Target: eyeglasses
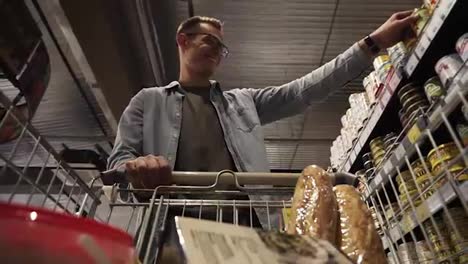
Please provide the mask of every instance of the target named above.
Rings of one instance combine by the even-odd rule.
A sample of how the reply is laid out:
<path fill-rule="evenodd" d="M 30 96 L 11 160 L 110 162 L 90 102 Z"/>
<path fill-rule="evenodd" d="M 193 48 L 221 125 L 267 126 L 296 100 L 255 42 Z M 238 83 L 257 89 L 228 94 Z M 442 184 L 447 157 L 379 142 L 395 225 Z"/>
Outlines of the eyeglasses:
<path fill-rule="evenodd" d="M 184 33 L 189 36 L 198 35 L 204 35 L 203 41 L 208 44 L 211 45 L 215 46 L 217 49 L 221 51 L 221 55 L 223 58 L 227 58 L 229 53 L 229 49 L 228 48 L 218 37 L 214 35 L 209 33 L 198 32 L 195 32 L 191 33 Z"/>

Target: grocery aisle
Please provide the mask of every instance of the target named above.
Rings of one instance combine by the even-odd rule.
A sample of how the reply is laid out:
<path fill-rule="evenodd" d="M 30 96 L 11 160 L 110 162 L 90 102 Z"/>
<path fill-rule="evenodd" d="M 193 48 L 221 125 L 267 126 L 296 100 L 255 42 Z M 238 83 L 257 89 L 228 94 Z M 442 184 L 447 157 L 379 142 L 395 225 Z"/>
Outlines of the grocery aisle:
<path fill-rule="evenodd" d="M 429 5 L 416 11 L 421 16 L 416 25 L 417 37 L 397 44 L 373 61 L 373 71 L 362 81 L 366 92 L 353 94 L 349 98 L 350 107 L 341 118 L 342 128 L 340 134 L 331 147 L 331 164 L 336 169 L 356 173 L 361 179 L 359 189 L 370 208 L 390 262 L 396 263 L 398 257 L 400 263 L 429 263 L 433 261 L 444 263 L 467 263 L 467 215 L 468 173 L 467 124 L 468 110 L 467 98 L 468 84 L 468 24 L 464 20 L 468 4 L 463 1 L 439 1 L 438 5 Z"/>
<path fill-rule="evenodd" d="M 468 21 L 466 17 L 468 2 L 464 0 L 385 0 L 370 3 L 364 0 L 312 1 L 157 1 L 76 2 L 27 0 L 23 1 L 0 1 L 0 21 L 12 26 L 0 34 L 0 58 L 0 247 L 0 257 L 11 263 L 52 262 L 101 263 L 225 263 L 330 263 L 468 263 L 467 227 L 468 163 Z M 134 189 L 127 184 L 129 177 L 124 170 L 105 171 L 116 133 L 117 123 L 130 98 L 142 88 L 167 84 L 176 72 L 175 27 L 192 12 L 218 17 L 225 21 L 225 40 L 231 53 L 215 76 L 225 91 L 239 87 L 261 88 L 288 82 L 321 66 L 373 30 L 394 12 L 412 8 L 419 18 L 405 40 L 379 53 L 368 70 L 340 90 L 313 104 L 304 113 L 263 126 L 249 127 L 243 130 L 262 130 L 270 173 L 244 172 L 173 172 L 172 179 L 175 186 Z"/>

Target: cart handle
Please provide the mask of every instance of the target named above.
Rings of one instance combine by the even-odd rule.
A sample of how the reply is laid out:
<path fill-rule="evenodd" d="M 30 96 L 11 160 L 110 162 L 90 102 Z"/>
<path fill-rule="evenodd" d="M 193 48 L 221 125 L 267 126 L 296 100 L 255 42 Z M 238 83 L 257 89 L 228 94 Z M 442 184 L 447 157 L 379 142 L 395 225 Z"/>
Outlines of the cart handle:
<path fill-rule="evenodd" d="M 192 172 L 172 171 L 172 183 L 178 185 L 206 186 L 213 184 L 213 183 L 219 174 L 218 184 L 229 185 L 236 185 L 236 179 L 239 184 L 246 185 L 264 185 L 287 186 L 296 187 L 297 180 L 301 174 L 299 173 L 276 173 L 254 172 L 234 172 L 230 171 L 212 172 Z M 126 178 L 127 176 L 125 167 L 120 167 L 101 172 L 101 178 L 108 179 L 104 182 L 124 183 L 128 182 Z M 353 174 L 345 172 L 330 173 L 333 186 L 340 184 L 348 184 L 356 187 L 358 183 L 357 176 Z"/>

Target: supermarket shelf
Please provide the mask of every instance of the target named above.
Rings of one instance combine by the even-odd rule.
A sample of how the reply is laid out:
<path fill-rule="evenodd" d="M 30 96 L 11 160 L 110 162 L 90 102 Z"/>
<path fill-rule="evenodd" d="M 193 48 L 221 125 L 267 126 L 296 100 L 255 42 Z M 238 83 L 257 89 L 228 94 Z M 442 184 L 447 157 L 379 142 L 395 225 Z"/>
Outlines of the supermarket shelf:
<path fill-rule="evenodd" d="M 457 196 L 457 195 L 451 186 L 449 182 L 447 182 L 436 192 L 416 208 L 415 214 L 408 214 L 404 215 L 397 225 L 390 229 L 388 234 L 392 241 L 397 241 L 402 238 L 402 234 L 405 235 L 418 226 L 418 222 L 423 222 L 436 213 L 445 205 L 446 205 L 453 201 Z M 464 196 L 460 198 L 467 202 L 468 202 L 468 182 L 466 181 L 459 186 L 460 192 Z M 387 239 L 383 239 L 383 244 L 385 249 L 388 249 L 390 245 L 388 244 Z"/>
<path fill-rule="evenodd" d="M 395 70 L 390 73 L 391 75 L 389 81 L 384 88 L 381 95 L 370 116 L 367 120 L 362 131 L 359 135 L 349 154 L 347 159 L 342 165 L 339 170 L 349 172 L 352 166 L 356 160 L 360 155 L 360 153 L 364 148 L 371 134 L 374 130 L 377 125 L 390 101 L 401 82 L 403 78 L 402 72 L 398 70 Z"/>
<path fill-rule="evenodd" d="M 420 118 L 416 124 L 411 128 L 389 158 L 385 160 L 382 165 L 382 169 L 377 172 L 375 177 L 369 184 L 369 190 L 366 194 L 366 198 L 379 190 L 382 185 L 387 183 L 390 177 L 391 177 L 397 173 L 396 169 L 399 168 L 405 164 L 405 156 L 409 157 L 416 153 L 416 149 L 414 144 L 424 140 L 425 134 L 421 132 L 427 129 L 432 132 L 439 128 L 443 121 L 440 113 L 451 113 L 462 101 L 460 94 L 464 96 L 468 95 L 468 62 L 466 62 L 464 66 L 457 75 L 461 77 L 452 84 L 448 94 L 434 109 L 427 118 Z"/>
<path fill-rule="evenodd" d="M 389 107 L 389 103 L 393 97 L 396 97 L 395 91 L 406 82 L 406 78 L 411 80 L 416 76 L 420 79 L 427 79 L 433 75 L 433 67 L 439 58 L 453 51 L 448 52 L 448 50 L 452 50 L 455 44 L 446 42 L 447 35 L 454 34 L 462 35 L 451 27 L 453 25 L 443 25 L 446 24 L 457 24 L 456 18 L 463 17 L 463 10 L 467 5 L 466 1 L 441 0 L 420 36 L 417 45 L 410 55 L 406 64 L 401 71 L 399 70 L 394 71 L 386 84 L 377 104 L 366 122 L 362 131 L 358 136 L 346 159 L 338 170 L 349 172 L 351 170 L 362 153 L 373 132 L 377 129 L 384 113 Z M 451 12 L 456 9 L 458 12 Z M 447 19 L 452 16 L 455 18 Z M 429 73 L 429 76 L 423 76 Z M 441 30 L 443 26 L 446 28 Z"/>
<path fill-rule="evenodd" d="M 422 58 L 426 52 L 429 48 L 430 44 L 437 34 L 457 1 L 445 0 L 441 0 L 439 5 L 434 11 L 434 13 L 426 25 L 413 52 L 409 57 L 404 69 L 407 76 L 411 76 L 420 62 Z"/>

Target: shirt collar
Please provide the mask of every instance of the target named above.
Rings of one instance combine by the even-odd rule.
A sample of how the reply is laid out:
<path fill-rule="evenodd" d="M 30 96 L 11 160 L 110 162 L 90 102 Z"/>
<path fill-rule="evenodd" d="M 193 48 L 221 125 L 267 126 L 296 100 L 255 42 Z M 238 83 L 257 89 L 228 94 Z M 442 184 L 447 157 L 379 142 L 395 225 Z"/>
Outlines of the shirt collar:
<path fill-rule="evenodd" d="M 178 81 L 174 81 L 165 86 L 163 88 L 167 90 L 170 89 L 179 88 L 180 90 L 181 86 L 180 83 Z M 211 88 L 212 88 L 219 91 L 220 90 L 220 86 L 218 82 L 214 80 L 210 80 Z"/>

